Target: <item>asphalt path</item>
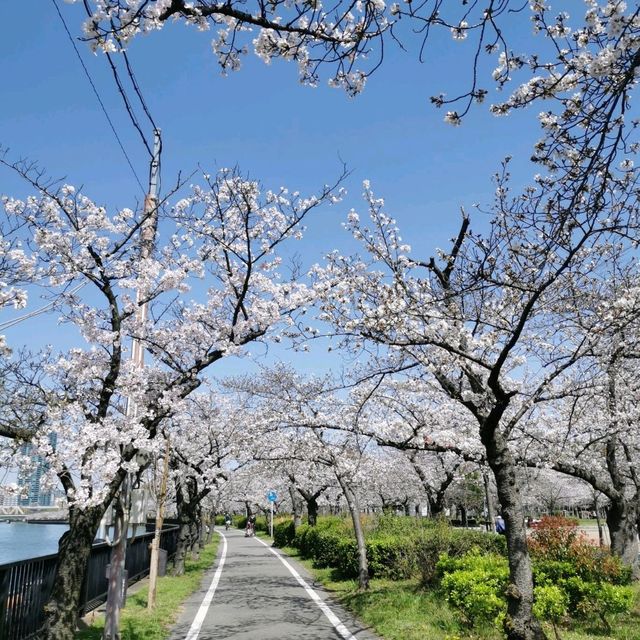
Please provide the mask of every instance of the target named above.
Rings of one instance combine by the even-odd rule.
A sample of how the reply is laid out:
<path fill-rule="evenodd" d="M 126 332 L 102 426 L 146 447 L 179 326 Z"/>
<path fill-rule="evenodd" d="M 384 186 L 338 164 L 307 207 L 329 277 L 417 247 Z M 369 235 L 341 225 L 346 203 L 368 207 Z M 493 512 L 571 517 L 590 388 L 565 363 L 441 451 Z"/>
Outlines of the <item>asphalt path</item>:
<path fill-rule="evenodd" d="M 375 636 L 337 604 L 330 597 L 313 579 L 302 566 L 258 538 L 245 538 L 242 531 L 233 529 L 219 534 L 224 538 L 220 541 L 217 560 L 207 573 L 199 590 L 189 598 L 171 636 L 171 640 L 377 640 Z"/>

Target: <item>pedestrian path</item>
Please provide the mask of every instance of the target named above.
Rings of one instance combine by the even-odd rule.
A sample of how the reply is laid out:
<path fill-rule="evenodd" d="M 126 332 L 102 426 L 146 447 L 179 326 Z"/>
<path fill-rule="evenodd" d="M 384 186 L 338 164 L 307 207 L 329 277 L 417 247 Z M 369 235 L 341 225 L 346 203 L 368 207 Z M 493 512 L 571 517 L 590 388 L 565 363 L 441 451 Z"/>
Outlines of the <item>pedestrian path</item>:
<path fill-rule="evenodd" d="M 297 563 L 258 538 L 245 538 L 243 532 L 235 529 L 223 532 L 216 564 L 207 574 L 199 591 L 189 598 L 171 636 L 172 640 L 375 640 L 375 636 L 368 631 L 331 599 L 322 588 L 313 583 L 313 578 Z"/>

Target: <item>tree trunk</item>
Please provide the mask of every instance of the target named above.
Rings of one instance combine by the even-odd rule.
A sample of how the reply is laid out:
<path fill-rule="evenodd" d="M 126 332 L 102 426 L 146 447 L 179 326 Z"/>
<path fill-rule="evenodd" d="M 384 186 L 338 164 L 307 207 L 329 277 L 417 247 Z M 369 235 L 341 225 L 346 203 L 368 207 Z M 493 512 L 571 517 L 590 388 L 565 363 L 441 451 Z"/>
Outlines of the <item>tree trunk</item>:
<path fill-rule="evenodd" d="M 93 542 L 105 508 L 98 507 L 86 510 L 71 509 L 69 515 L 69 529 L 59 540 L 58 563 L 52 593 L 44 608 L 46 619 L 42 639 L 47 640 L 73 640 L 81 605 L 82 589 Z"/>
<path fill-rule="evenodd" d="M 200 538 L 202 530 L 202 527 L 199 519 L 195 519 L 191 524 L 190 531 L 191 538 L 190 542 L 191 560 L 198 560 L 200 556 Z"/>
<path fill-rule="evenodd" d="M 306 500 L 308 517 L 308 524 L 311 526 L 316 526 L 317 521 L 318 509 L 317 497 L 313 496 Z"/>
<path fill-rule="evenodd" d="M 293 485 L 289 485 L 289 491 L 292 503 L 293 519 L 294 530 L 300 526 L 302 522 L 302 503 Z"/>
<path fill-rule="evenodd" d="M 483 437 L 489 464 L 494 473 L 498 493 L 506 528 L 506 538 L 510 573 L 507 591 L 507 615 L 503 624 L 508 640 L 540 640 L 546 637 L 533 613 L 533 581 L 532 568 L 527 543 L 524 511 L 518 485 L 515 463 L 506 446 L 492 429 L 489 436 Z"/>
<path fill-rule="evenodd" d="M 185 571 L 185 567 L 186 555 L 190 544 L 191 530 L 188 522 L 179 522 L 179 528 L 178 539 L 174 562 L 173 575 L 178 576 L 184 575 Z"/>
<path fill-rule="evenodd" d="M 194 506 L 185 497 L 183 484 L 179 479 L 176 483 L 176 504 L 179 528 L 178 539 L 174 562 L 173 575 L 180 576 L 184 574 L 187 554 L 192 547 L 193 541 L 193 528 L 196 518 L 196 514 Z"/>
<path fill-rule="evenodd" d="M 487 522 L 485 526 L 488 532 L 492 533 L 495 519 L 495 511 L 493 501 L 493 496 L 491 492 L 491 486 L 489 473 L 484 467 L 482 473 L 485 492 L 485 497 L 487 512 Z"/>
<path fill-rule="evenodd" d="M 367 590 L 369 586 L 369 581 L 368 562 L 365 537 L 360 519 L 360 513 L 359 506 L 356 494 L 352 491 L 348 484 L 338 477 L 338 481 L 342 489 L 350 512 L 354 528 L 357 544 L 359 561 L 358 584 L 361 591 Z"/>
<path fill-rule="evenodd" d="M 634 505 L 623 497 L 617 500 L 612 500 L 606 512 L 606 518 L 611 540 L 611 551 L 621 559 L 624 564 L 632 568 L 634 580 L 640 579 L 640 567 L 638 559 L 639 548 L 636 529 L 637 525 L 636 520 L 638 516 Z"/>
<path fill-rule="evenodd" d="M 467 514 L 467 510 L 465 505 L 460 505 L 459 508 L 461 524 L 462 527 L 467 528 L 468 523 Z"/>
<path fill-rule="evenodd" d="M 427 496 L 429 507 L 429 513 L 431 518 L 437 518 L 443 515 L 444 509 L 444 494 L 436 493 L 429 493 Z"/>
<path fill-rule="evenodd" d="M 195 516 L 191 523 L 191 535 L 190 548 L 192 560 L 198 560 L 200 555 L 201 543 L 203 531 L 202 512 L 201 505 L 197 503 L 194 510 Z M 190 496 L 190 502 L 193 502 L 193 496 Z"/>

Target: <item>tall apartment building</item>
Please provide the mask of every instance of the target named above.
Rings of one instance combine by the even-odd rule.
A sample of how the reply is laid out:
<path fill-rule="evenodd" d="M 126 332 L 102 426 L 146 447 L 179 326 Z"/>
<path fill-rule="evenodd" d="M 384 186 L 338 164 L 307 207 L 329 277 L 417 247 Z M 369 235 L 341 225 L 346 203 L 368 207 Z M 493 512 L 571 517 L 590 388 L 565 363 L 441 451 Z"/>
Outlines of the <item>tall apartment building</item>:
<path fill-rule="evenodd" d="M 43 476 L 49 469 L 49 465 L 45 458 L 37 453 L 34 449 L 31 443 L 24 443 L 20 449 L 20 454 L 31 458 L 32 468 L 29 472 L 18 474 L 18 485 L 21 489 L 28 486 L 28 495 L 19 497 L 18 504 L 21 506 L 53 506 L 52 491 L 41 491 L 41 480 Z M 56 433 L 52 433 L 49 437 L 50 444 L 55 449 L 57 441 Z"/>

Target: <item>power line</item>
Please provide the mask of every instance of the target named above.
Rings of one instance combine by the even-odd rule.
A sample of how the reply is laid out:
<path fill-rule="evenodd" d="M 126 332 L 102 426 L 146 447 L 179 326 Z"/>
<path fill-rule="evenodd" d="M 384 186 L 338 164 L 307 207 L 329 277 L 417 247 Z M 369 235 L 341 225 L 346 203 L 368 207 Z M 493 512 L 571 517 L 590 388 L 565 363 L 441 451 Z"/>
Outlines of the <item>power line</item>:
<path fill-rule="evenodd" d="M 139 99 L 143 109 L 154 130 L 157 130 L 158 128 L 152 116 L 141 91 L 129 60 L 126 50 L 120 49 L 124 58 L 127 71 L 135 91 Z"/>
<path fill-rule="evenodd" d="M 26 320 L 46 312 L 54 308 L 63 295 L 73 295 L 85 286 L 86 283 L 81 283 L 67 293 L 62 293 L 57 296 L 56 299 L 40 308 L 28 313 L 0 324 L 0 331 L 3 331 L 16 325 Z"/>
<path fill-rule="evenodd" d="M 110 54 L 107 51 L 106 56 L 108 61 L 116 84 L 125 106 L 125 108 L 134 127 L 138 132 L 150 156 L 153 157 L 153 153 L 144 133 L 133 111 L 133 108 L 122 83 L 116 66 Z"/>
<path fill-rule="evenodd" d="M 51 0 L 54 6 L 66 32 L 68 38 L 72 45 L 78 59 L 98 101 L 120 148 L 135 178 L 143 193 L 147 193 L 140 180 L 128 155 L 113 123 L 109 115 L 97 89 L 87 68 L 82 58 L 58 5 L 56 0 Z"/>

